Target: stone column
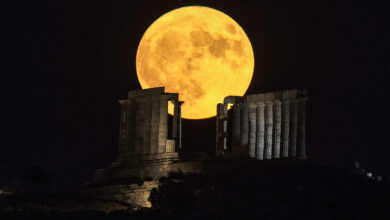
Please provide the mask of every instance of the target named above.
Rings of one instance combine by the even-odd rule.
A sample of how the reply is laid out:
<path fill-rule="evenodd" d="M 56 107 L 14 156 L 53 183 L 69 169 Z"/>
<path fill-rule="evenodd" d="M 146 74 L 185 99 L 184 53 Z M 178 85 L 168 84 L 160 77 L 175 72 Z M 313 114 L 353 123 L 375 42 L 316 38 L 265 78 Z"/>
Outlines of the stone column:
<path fill-rule="evenodd" d="M 265 130 L 265 118 L 264 111 L 265 105 L 263 102 L 259 102 L 257 103 L 256 116 L 256 123 L 257 127 L 256 132 L 256 159 L 261 160 L 265 159 L 264 158 L 264 140 L 265 134 L 264 136 Z"/>
<path fill-rule="evenodd" d="M 298 147 L 297 151 L 298 155 L 298 159 L 307 159 L 306 152 L 306 104 L 307 98 L 305 97 L 300 97 L 302 98 L 298 98 L 298 123 L 297 142 L 297 147 Z"/>
<path fill-rule="evenodd" d="M 226 150 L 226 139 L 225 134 L 226 132 L 225 127 L 226 121 L 225 108 L 226 104 L 219 103 L 217 106 L 216 125 L 216 156 L 220 156 L 223 155 L 224 150 Z"/>
<path fill-rule="evenodd" d="M 178 101 L 177 106 L 178 104 L 178 109 L 177 113 L 178 113 L 177 119 L 178 123 L 178 129 L 177 134 L 178 132 L 177 141 L 176 139 L 177 143 L 176 145 L 175 143 L 176 148 L 176 152 L 181 151 L 182 149 L 182 122 L 181 111 L 181 107 L 184 102 L 182 101 Z"/>
<path fill-rule="evenodd" d="M 142 154 L 143 142 L 143 138 L 145 111 L 145 100 L 139 99 L 137 101 L 136 120 L 135 139 L 134 155 L 138 155 Z"/>
<path fill-rule="evenodd" d="M 150 154 L 151 138 L 151 128 L 152 110 L 152 100 L 149 98 L 147 98 L 144 103 L 144 119 L 143 136 L 143 140 L 142 155 L 145 155 Z"/>
<path fill-rule="evenodd" d="M 248 140 L 249 134 L 249 122 L 248 124 L 249 118 L 248 105 L 246 104 L 242 104 L 241 111 L 241 128 L 240 147 L 240 155 L 245 155 L 246 157 L 249 153 L 249 149 L 248 145 L 249 139 Z"/>
<path fill-rule="evenodd" d="M 233 156 L 234 154 L 238 149 L 240 146 L 241 128 L 241 106 L 238 104 L 234 104 L 232 108 L 233 113 L 232 132 L 232 152 Z"/>
<path fill-rule="evenodd" d="M 256 105 L 252 103 L 250 103 L 249 106 L 249 156 L 253 158 L 255 158 L 256 154 L 255 151 L 256 153 Z"/>
<path fill-rule="evenodd" d="M 216 140 L 215 152 L 216 156 L 218 156 L 222 155 L 222 140 L 220 124 L 221 105 L 223 104 L 219 103 L 217 104 L 216 119 L 216 129 L 215 133 L 216 137 L 215 142 Z"/>
<path fill-rule="evenodd" d="M 179 107 L 178 100 L 174 100 L 173 102 L 174 106 L 173 118 L 172 127 L 172 139 L 177 140 L 178 132 L 178 115 Z"/>
<path fill-rule="evenodd" d="M 128 104 L 128 100 L 120 100 L 118 101 L 121 106 L 121 112 L 120 125 L 119 140 L 118 159 L 120 160 L 124 159 L 123 157 L 128 154 L 129 147 L 128 126 L 128 119 L 127 121 L 128 115 L 128 109 L 129 105 Z"/>
<path fill-rule="evenodd" d="M 152 100 L 152 104 L 151 123 L 151 132 L 150 141 L 151 139 L 150 148 L 150 153 L 153 154 L 157 153 L 158 152 L 159 132 L 160 106 L 160 99 L 153 98 L 155 99 Z"/>
<path fill-rule="evenodd" d="M 291 123 L 290 150 L 291 157 L 296 157 L 297 147 L 297 132 L 298 114 L 298 102 L 296 99 L 292 99 L 290 105 L 290 117 Z"/>
<path fill-rule="evenodd" d="M 284 157 L 288 157 L 289 155 L 289 139 L 290 131 L 289 133 L 290 127 L 290 101 L 288 100 L 283 100 L 282 106 L 283 112 L 283 122 L 282 141 L 283 147 L 282 156 Z"/>
<path fill-rule="evenodd" d="M 281 136 L 281 123 L 282 119 L 281 112 L 281 101 L 279 100 L 275 100 L 274 103 L 274 146 L 273 157 L 276 158 L 280 158 L 280 154 Z"/>
<path fill-rule="evenodd" d="M 160 98 L 160 109 L 159 126 L 158 145 L 158 153 L 164 153 L 166 149 L 166 143 L 168 132 L 168 97 L 165 95 L 161 95 Z"/>
<path fill-rule="evenodd" d="M 135 136 L 136 118 L 136 101 L 132 99 L 129 99 L 128 101 L 129 105 L 129 109 L 128 114 L 129 115 L 128 120 L 128 133 L 129 155 L 134 155 L 135 141 Z"/>
<path fill-rule="evenodd" d="M 273 102 L 269 101 L 266 101 L 265 104 L 265 144 L 266 142 L 265 149 L 265 158 L 268 159 L 272 159 L 272 149 L 273 129 Z"/>

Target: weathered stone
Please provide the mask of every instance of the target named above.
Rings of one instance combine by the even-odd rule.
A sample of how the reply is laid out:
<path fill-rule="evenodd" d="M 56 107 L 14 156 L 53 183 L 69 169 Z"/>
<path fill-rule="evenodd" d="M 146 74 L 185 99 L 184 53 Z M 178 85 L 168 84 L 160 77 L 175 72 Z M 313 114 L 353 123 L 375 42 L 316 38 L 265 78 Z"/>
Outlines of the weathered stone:
<path fill-rule="evenodd" d="M 306 123 L 306 104 L 307 98 L 305 97 L 301 97 L 303 98 L 298 98 L 298 131 L 297 135 L 298 159 L 306 159 Z"/>
<path fill-rule="evenodd" d="M 151 124 L 150 149 L 150 153 L 153 154 L 157 153 L 158 151 L 158 143 L 159 135 L 160 109 L 160 99 L 158 98 L 152 100 L 152 107 Z"/>
<path fill-rule="evenodd" d="M 241 128 L 241 108 L 239 104 L 235 104 L 237 105 L 233 105 L 232 109 L 233 113 L 232 132 L 232 153 L 234 153 L 234 149 L 239 147 L 240 146 Z"/>
<path fill-rule="evenodd" d="M 135 155 L 139 155 L 142 154 L 143 143 L 144 139 L 143 133 L 144 129 L 145 107 L 145 102 L 142 100 L 137 100 L 136 122 L 135 133 L 135 142 L 134 151 Z"/>
<path fill-rule="evenodd" d="M 280 158 L 280 153 L 281 135 L 281 123 L 282 119 L 281 112 L 281 101 L 279 100 L 275 100 L 274 103 L 274 144 L 273 157 L 276 158 Z"/>
<path fill-rule="evenodd" d="M 256 107 L 257 107 L 254 103 L 250 103 L 249 106 L 249 156 L 253 158 L 256 156 L 256 116 Z"/>
<path fill-rule="evenodd" d="M 291 125 L 290 138 L 290 151 L 291 157 L 296 157 L 297 145 L 297 132 L 298 114 L 298 103 L 296 99 L 292 99 L 290 105 L 290 121 Z"/>
<path fill-rule="evenodd" d="M 240 155 L 248 155 L 249 149 L 248 145 L 249 139 L 248 141 L 249 133 L 249 118 L 248 105 L 246 104 L 242 104 L 241 109 L 241 127 L 240 146 Z"/>
<path fill-rule="evenodd" d="M 229 96 L 224 99 L 224 104 L 233 104 L 232 108 L 228 115 L 222 120 L 224 116 L 222 112 L 223 106 L 218 104 L 217 123 L 217 137 L 216 141 L 217 145 L 217 155 L 222 155 L 222 148 L 227 149 L 232 149 L 232 156 L 243 156 L 256 157 L 258 160 L 284 157 L 291 157 L 306 158 L 305 127 L 305 116 L 304 102 L 296 103 L 302 98 L 306 98 L 306 90 L 291 89 L 287 90 L 248 95 L 243 97 L 235 96 Z M 248 117 L 246 111 L 249 105 Z M 227 126 L 221 125 L 226 122 Z M 228 128 L 223 131 L 223 127 Z"/>
<path fill-rule="evenodd" d="M 179 101 L 178 102 L 178 112 L 177 110 L 178 119 L 177 117 L 178 123 L 178 129 L 177 134 L 178 132 L 177 143 L 177 147 L 176 151 L 181 151 L 182 149 L 182 121 L 181 112 L 182 104 L 185 102 Z"/>
<path fill-rule="evenodd" d="M 268 159 L 272 159 L 272 155 L 273 131 L 273 102 L 269 101 L 266 101 L 265 104 L 265 144 L 266 142 L 265 149 L 265 158 Z"/>
<path fill-rule="evenodd" d="M 128 148 L 130 139 L 129 141 L 128 121 L 125 119 L 128 117 L 129 111 L 129 105 L 127 100 L 119 100 L 119 104 L 121 105 L 121 113 L 120 124 L 119 141 L 118 156 L 118 160 L 120 161 L 129 154 L 130 149 Z"/>
<path fill-rule="evenodd" d="M 261 160 L 265 159 L 264 158 L 264 152 L 265 146 L 264 148 L 265 129 L 265 117 L 264 113 L 265 105 L 263 102 L 259 102 L 257 103 L 256 116 L 256 123 L 257 127 L 256 138 L 256 159 Z"/>
<path fill-rule="evenodd" d="M 283 110 L 283 122 L 282 141 L 283 147 L 282 156 L 284 157 L 288 157 L 289 155 L 289 139 L 290 131 L 289 133 L 290 127 L 290 119 L 289 115 L 290 111 L 290 101 L 288 100 L 283 100 L 282 108 Z"/>
<path fill-rule="evenodd" d="M 217 105 L 216 125 L 216 156 L 222 156 L 227 149 L 227 144 L 226 146 L 227 140 L 226 141 L 227 124 L 227 119 L 228 115 L 227 110 L 227 105 L 229 104 L 223 104 L 221 103 Z"/>
<path fill-rule="evenodd" d="M 168 97 L 170 96 L 163 95 L 165 96 L 160 96 L 160 118 L 159 127 L 158 146 L 158 153 L 163 153 L 165 152 L 166 144 L 166 140 L 168 136 Z"/>
<path fill-rule="evenodd" d="M 175 140 L 168 140 L 170 139 L 166 140 L 166 152 L 169 153 L 175 152 Z"/>
<path fill-rule="evenodd" d="M 151 137 L 151 129 L 152 109 L 152 100 L 148 99 L 144 101 L 144 109 L 143 134 L 143 141 L 142 150 L 141 148 L 142 155 L 145 155 L 150 153 Z"/>
<path fill-rule="evenodd" d="M 94 179 L 94 184 L 105 184 L 129 178 L 158 178 L 162 175 L 167 175 L 170 168 L 169 164 L 175 163 L 178 159 L 178 155 L 176 146 L 180 146 L 181 136 L 181 115 L 180 107 L 183 102 L 179 102 L 177 93 L 164 93 L 164 88 L 158 88 L 142 91 L 130 91 L 126 100 L 120 100 L 121 108 L 120 137 L 119 143 L 118 158 L 111 166 L 105 169 L 101 169 L 96 172 Z M 172 134 L 175 138 L 168 140 L 168 100 L 178 104 L 176 110 L 176 128 L 174 129 L 176 133 Z"/>

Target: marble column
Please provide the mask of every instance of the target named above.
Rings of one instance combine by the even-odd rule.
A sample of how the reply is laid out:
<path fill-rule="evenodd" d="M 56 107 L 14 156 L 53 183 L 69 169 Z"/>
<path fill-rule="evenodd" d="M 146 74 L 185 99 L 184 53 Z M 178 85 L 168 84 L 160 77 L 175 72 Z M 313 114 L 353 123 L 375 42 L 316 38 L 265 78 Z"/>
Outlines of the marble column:
<path fill-rule="evenodd" d="M 134 153 L 135 155 L 139 155 L 142 154 L 143 142 L 143 130 L 144 126 L 145 110 L 145 100 L 139 99 L 137 101 L 136 119 L 135 138 L 135 142 Z"/>
<path fill-rule="evenodd" d="M 238 104 L 234 104 L 232 108 L 233 113 L 232 132 L 232 149 L 231 149 L 233 153 L 237 150 L 238 150 L 237 147 L 238 149 L 240 145 L 241 127 L 241 106 Z"/>
<path fill-rule="evenodd" d="M 176 139 L 177 143 L 175 144 L 176 148 L 176 152 L 181 151 L 182 149 L 182 121 L 181 112 L 182 104 L 185 102 L 181 101 L 178 101 L 177 106 L 178 104 L 178 112 L 177 110 L 178 115 L 177 118 L 178 116 L 177 122 L 178 120 L 178 129 L 177 134 L 178 132 L 177 141 Z"/>
<path fill-rule="evenodd" d="M 151 135 L 150 140 L 151 138 L 150 149 L 150 153 L 153 154 L 157 153 L 158 151 L 158 143 L 159 133 L 160 105 L 160 99 L 153 99 L 152 102 L 151 124 Z"/>
<path fill-rule="evenodd" d="M 128 100 L 119 100 L 119 104 L 121 105 L 121 111 L 120 126 L 119 139 L 119 143 L 118 156 L 120 160 L 124 159 L 123 157 L 128 154 L 129 147 L 128 126 L 128 119 L 127 121 L 128 115 L 128 110 L 129 106 L 128 104 Z"/>
<path fill-rule="evenodd" d="M 173 118 L 172 127 L 172 138 L 175 140 L 177 140 L 178 134 L 178 115 L 179 107 L 178 100 L 174 100 L 173 102 L 174 106 Z"/>
<path fill-rule="evenodd" d="M 281 112 L 281 101 L 279 100 L 275 100 L 274 103 L 274 141 L 273 154 L 273 158 L 280 158 L 280 154 L 281 136 L 281 123 L 282 119 Z"/>
<path fill-rule="evenodd" d="M 248 105 L 246 104 L 242 104 L 241 111 L 241 128 L 240 147 L 240 155 L 247 156 L 249 153 L 249 149 L 248 145 L 249 139 L 248 140 L 249 134 L 249 118 Z"/>
<path fill-rule="evenodd" d="M 264 158 L 264 150 L 265 124 L 265 118 L 264 111 L 265 105 L 263 102 L 259 102 L 257 103 L 256 116 L 256 127 L 257 125 L 256 134 L 256 159 L 261 160 L 265 159 Z"/>
<path fill-rule="evenodd" d="M 283 114 L 283 120 L 282 141 L 282 148 L 283 146 L 282 155 L 284 157 L 288 157 L 289 155 L 289 148 L 290 122 L 290 101 L 288 100 L 283 100 L 282 106 Z"/>
<path fill-rule="evenodd" d="M 129 155 L 134 155 L 135 141 L 135 136 L 136 118 L 136 101 L 132 99 L 129 99 L 128 101 L 129 105 L 128 114 L 128 145 L 129 151 L 128 149 Z"/>
<path fill-rule="evenodd" d="M 266 101 L 265 104 L 265 148 L 265 159 L 272 159 L 272 153 L 273 133 L 273 102 L 269 101 Z"/>
<path fill-rule="evenodd" d="M 297 132 L 298 114 L 298 102 L 296 99 L 292 99 L 290 105 L 290 115 L 291 124 L 290 147 L 290 156 L 292 157 L 296 157 L 297 147 Z"/>
<path fill-rule="evenodd" d="M 226 118 L 227 120 L 227 104 L 223 104 L 221 103 L 217 105 L 216 127 L 216 156 L 221 156 L 227 148 L 226 143 L 227 123 Z"/>
<path fill-rule="evenodd" d="M 158 153 L 164 153 L 166 149 L 166 141 L 168 134 L 168 97 L 164 95 L 161 95 L 160 98 L 160 108 L 159 127 L 158 146 Z"/>
<path fill-rule="evenodd" d="M 149 98 L 147 98 L 144 103 L 144 121 L 143 134 L 143 138 L 142 155 L 145 155 L 150 154 L 151 138 L 151 128 L 152 110 L 152 100 Z"/>
<path fill-rule="evenodd" d="M 220 104 L 217 104 L 216 121 L 216 129 L 215 133 L 216 137 L 215 142 L 216 140 L 216 145 L 215 152 L 216 156 L 218 156 L 222 155 L 222 141 L 221 130 L 222 130 L 220 126 L 221 108 L 222 103 L 218 103 Z"/>
<path fill-rule="evenodd" d="M 297 153 L 298 159 L 307 159 L 306 152 L 306 104 L 307 98 L 305 97 L 300 97 L 302 98 L 298 98 L 298 123 L 297 142 Z"/>
<path fill-rule="evenodd" d="M 249 106 L 249 156 L 253 158 L 255 158 L 256 154 L 255 155 L 256 149 L 256 105 L 252 103 L 250 103 Z"/>

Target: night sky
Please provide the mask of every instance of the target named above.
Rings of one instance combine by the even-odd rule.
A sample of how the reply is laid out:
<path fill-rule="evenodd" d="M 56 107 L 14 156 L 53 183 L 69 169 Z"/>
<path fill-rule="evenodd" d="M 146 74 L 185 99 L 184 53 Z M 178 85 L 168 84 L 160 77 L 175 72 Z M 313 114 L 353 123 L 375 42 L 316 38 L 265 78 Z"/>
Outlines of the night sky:
<path fill-rule="evenodd" d="M 135 57 L 138 44 L 144 32 L 152 22 L 164 13 L 179 7 L 189 5 L 209 6 L 227 14 L 237 21 L 246 32 L 252 44 L 255 56 L 255 72 L 247 94 L 295 88 L 307 88 L 309 97 L 307 109 L 307 148 L 309 158 L 321 164 L 344 167 L 352 166 L 353 161 L 359 161 L 375 173 L 390 175 L 390 122 L 389 118 L 390 30 L 390 1 L 291 1 L 259 0 L 246 3 L 223 1 L 126 1 L 1 1 L 0 52 L 1 56 L 0 69 L 1 124 L 0 149 L 0 186 L 19 182 L 24 170 L 33 165 L 44 166 L 51 173 L 55 187 L 62 188 L 78 187 L 91 180 L 95 169 L 106 167 L 116 158 L 119 128 L 119 105 L 117 100 L 125 98 L 128 90 L 140 89 L 135 70 Z M 215 144 L 215 118 L 204 120 L 183 120 L 183 147 L 200 151 L 211 151 Z"/>

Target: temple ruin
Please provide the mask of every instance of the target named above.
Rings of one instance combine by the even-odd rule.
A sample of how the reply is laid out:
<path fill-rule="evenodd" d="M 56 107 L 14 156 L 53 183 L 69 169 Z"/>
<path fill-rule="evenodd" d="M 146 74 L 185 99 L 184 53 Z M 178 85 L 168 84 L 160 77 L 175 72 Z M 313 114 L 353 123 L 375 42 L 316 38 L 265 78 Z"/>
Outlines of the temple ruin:
<path fill-rule="evenodd" d="M 307 99 L 305 90 L 290 90 L 243 96 L 229 96 L 224 99 L 224 104 L 217 104 L 216 129 L 216 154 L 199 158 L 182 154 L 181 133 L 181 106 L 183 102 L 179 101 L 179 93 L 165 93 L 163 87 L 142 90 L 129 91 L 127 99 L 119 100 L 120 108 L 120 125 L 118 155 L 117 159 L 108 167 L 97 171 L 92 182 L 86 192 L 100 199 L 115 200 L 135 208 L 150 207 L 149 196 L 152 189 L 158 187 L 160 177 L 167 176 L 172 172 L 194 173 L 212 175 L 229 171 L 265 165 L 258 160 L 285 158 L 306 159 L 305 132 L 305 104 Z M 173 116 L 168 115 L 168 106 L 170 102 L 173 107 Z M 241 160 L 235 160 L 238 156 Z"/>
<path fill-rule="evenodd" d="M 306 159 L 306 145 L 305 141 L 306 133 L 305 123 L 306 119 L 306 101 L 307 99 L 306 90 L 300 90 L 294 89 L 284 91 L 263 93 L 244 96 L 229 96 L 224 99 L 224 103 L 217 104 L 216 129 L 216 156 L 233 157 L 239 156 L 253 158 L 259 160 L 285 158 L 291 158 Z"/>
<path fill-rule="evenodd" d="M 172 163 L 179 159 L 178 154 L 181 148 L 181 106 L 183 102 L 179 101 L 179 95 L 176 93 L 164 93 L 164 86 L 155 88 L 133 91 L 128 91 L 128 99 L 119 100 L 121 110 L 118 156 L 116 161 L 109 167 L 105 169 L 98 170 L 94 179 L 94 183 L 98 183 L 135 177 L 140 178 L 151 178 L 156 179 L 171 171 L 166 165 Z M 174 116 L 168 116 L 168 105 L 169 101 L 174 107 Z"/>

